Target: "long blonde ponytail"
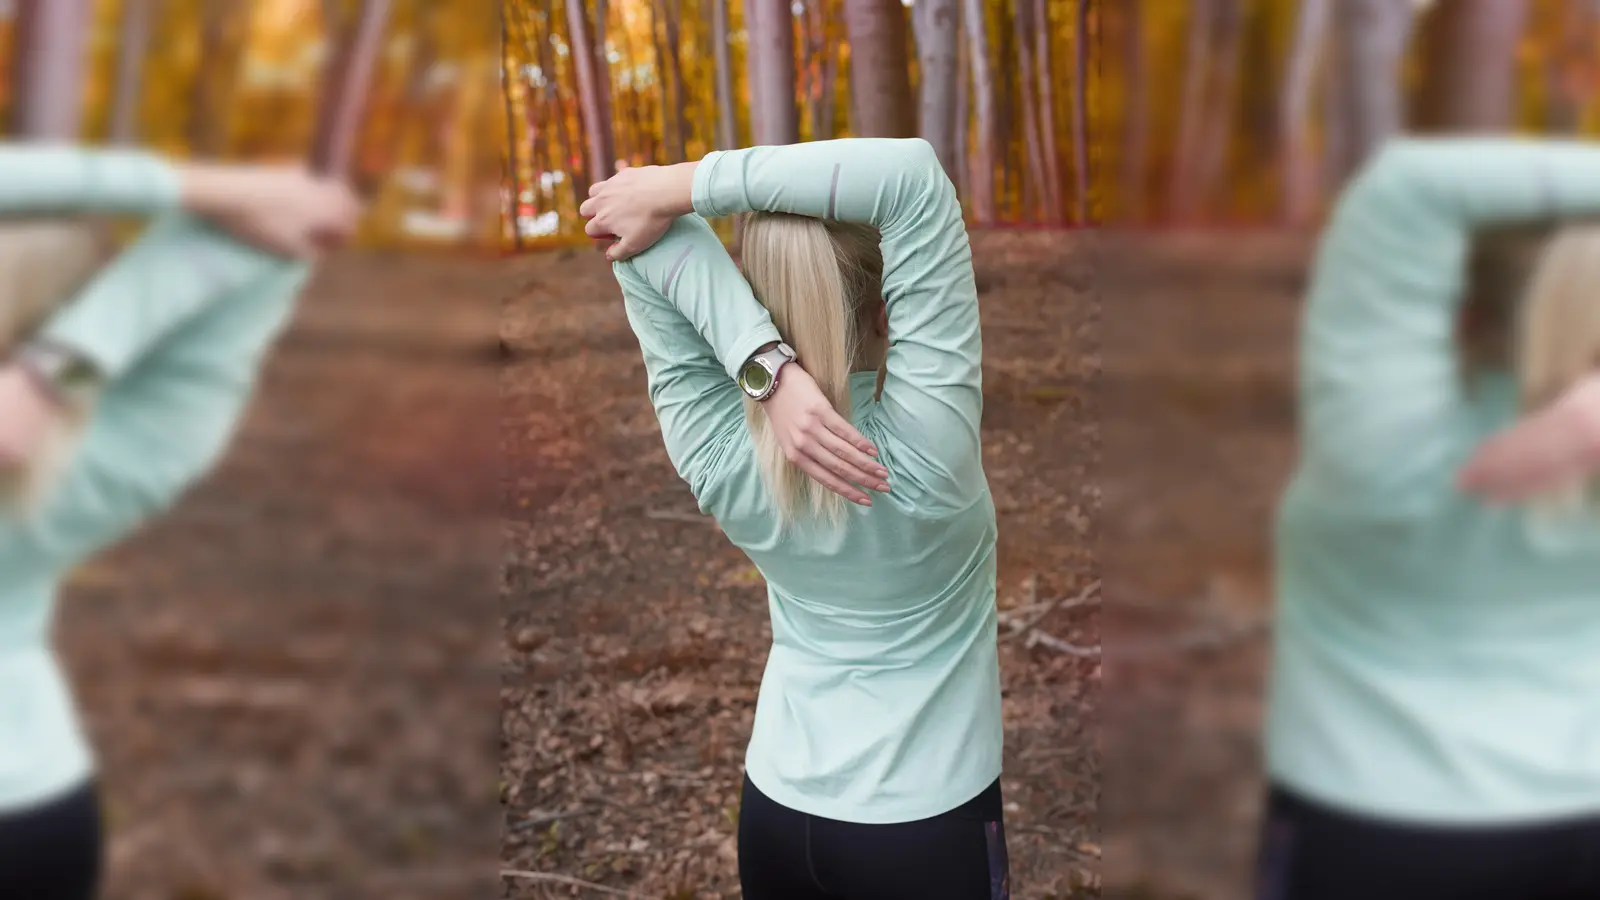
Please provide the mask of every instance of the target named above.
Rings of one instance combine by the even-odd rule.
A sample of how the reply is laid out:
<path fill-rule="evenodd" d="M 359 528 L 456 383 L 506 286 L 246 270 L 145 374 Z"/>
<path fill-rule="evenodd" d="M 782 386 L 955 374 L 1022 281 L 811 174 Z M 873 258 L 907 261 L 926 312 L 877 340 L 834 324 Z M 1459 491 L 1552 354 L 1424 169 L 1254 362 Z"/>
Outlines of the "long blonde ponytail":
<path fill-rule="evenodd" d="M 6 358 L 89 280 L 105 258 L 110 245 L 108 232 L 94 225 L 72 221 L 26 221 L 0 224 L 0 359 Z M 81 410 L 58 421 L 56 428 L 45 437 L 41 452 L 22 467 L 0 469 L 0 512 L 24 511 L 40 499 L 66 460 L 87 420 L 86 410 Z"/>
<path fill-rule="evenodd" d="M 877 231 L 867 226 L 785 214 L 761 213 L 749 216 L 742 233 L 742 265 L 756 297 L 766 307 L 778 329 L 834 408 L 848 420 L 851 416 L 850 376 L 861 345 L 862 305 L 881 296 L 882 265 Z M 844 518 L 848 502 L 804 474 L 788 460 L 758 402 L 746 400 L 746 417 L 764 477 L 782 522 L 812 519 L 838 525 Z"/>
<path fill-rule="evenodd" d="M 1516 368 L 1524 407 L 1531 410 L 1546 406 L 1584 377 L 1600 370 L 1600 299 L 1595 296 L 1595 285 L 1600 284 L 1600 225 L 1575 225 L 1561 228 L 1544 248 L 1521 306 L 1516 353 Z M 1532 504 L 1538 511 L 1560 516 L 1582 513 L 1600 517 L 1600 477 L 1556 490 Z"/>

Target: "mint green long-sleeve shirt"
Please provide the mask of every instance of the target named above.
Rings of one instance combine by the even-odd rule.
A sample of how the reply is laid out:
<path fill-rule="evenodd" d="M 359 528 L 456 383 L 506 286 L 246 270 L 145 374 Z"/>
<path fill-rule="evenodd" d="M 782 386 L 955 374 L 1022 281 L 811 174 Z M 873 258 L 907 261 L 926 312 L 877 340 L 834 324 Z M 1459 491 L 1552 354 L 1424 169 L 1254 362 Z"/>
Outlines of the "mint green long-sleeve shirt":
<path fill-rule="evenodd" d="M 307 267 L 245 247 L 178 211 L 178 183 L 174 171 L 159 159 L 136 152 L 0 147 L 0 215 L 103 213 L 159 216 L 142 237 L 103 270 L 43 326 L 43 335 L 86 355 L 107 380 L 73 457 L 41 509 L 0 515 L 0 812 L 42 803 L 89 778 L 94 760 L 79 723 L 70 690 L 51 648 L 51 629 L 59 585 L 74 566 L 121 539 L 174 502 L 185 489 L 208 471 L 224 450 L 253 387 L 260 360 L 289 319 Z"/>
<path fill-rule="evenodd" d="M 630 323 L 642 347 L 649 389 L 670 458 L 700 504 L 766 577 L 773 636 L 746 758 L 746 774 L 761 791 L 791 809 L 863 824 L 911 821 L 950 810 L 978 794 L 1000 774 L 1002 731 L 995 606 L 996 521 L 981 461 L 981 335 L 969 244 L 955 192 L 926 141 L 854 139 L 711 153 L 698 164 L 693 189 L 694 208 L 703 217 L 762 210 L 869 223 L 880 230 L 890 347 L 881 397 L 874 399 L 876 372 L 852 376 L 853 423 L 877 447 L 895 490 L 867 508 L 852 506 L 842 528 L 781 528 L 754 454 L 734 376 L 753 350 L 780 336 L 716 236 L 700 216 L 684 216 L 651 249 L 615 266 Z"/>
<path fill-rule="evenodd" d="M 1600 148 L 1572 143 L 1466 138 L 1393 142 L 1351 183 L 1330 219 L 1314 267 L 1303 327 L 1301 370 L 1302 458 L 1279 511 L 1276 554 L 1279 612 L 1267 727 L 1268 768 L 1274 779 L 1315 799 L 1362 813 L 1423 822 L 1498 823 L 1600 813 L 1600 524 L 1540 522 L 1524 511 L 1491 508 L 1456 492 L 1454 476 L 1483 439 L 1518 416 L 1518 391 L 1509 373 L 1491 374 L 1469 388 L 1460 379 L 1454 340 L 1470 234 L 1482 226 L 1600 214 Z"/>

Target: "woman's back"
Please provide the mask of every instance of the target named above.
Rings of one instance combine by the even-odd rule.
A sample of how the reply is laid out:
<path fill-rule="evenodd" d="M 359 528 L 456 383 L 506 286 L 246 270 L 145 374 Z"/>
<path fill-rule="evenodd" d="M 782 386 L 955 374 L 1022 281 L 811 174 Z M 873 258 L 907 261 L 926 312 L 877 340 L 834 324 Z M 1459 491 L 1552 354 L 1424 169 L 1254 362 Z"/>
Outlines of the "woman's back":
<path fill-rule="evenodd" d="M 847 507 L 841 521 L 781 514 L 732 373 L 758 348 L 781 337 L 709 226 L 697 216 L 683 216 L 651 249 L 615 267 L 631 325 L 641 344 L 650 392 L 672 461 L 704 509 L 759 568 L 767 582 L 774 637 L 745 766 L 752 782 L 779 805 L 849 822 L 905 822 L 943 813 L 978 795 L 999 776 L 1002 733 L 996 643 L 995 516 L 980 456 L 981 340 L 970 250 L 955 193 L 927 142 L 862 139 L 712 153 L 695 170 L 694 207 L 705 216 L 749 211 L 758 197 L 763 211 L 867 224 L 881 233 L 882 289 L 888 328 L 881 392 L 874 371 L 849 377 L 853 425 L 876 446 L 894 489 L 869 507 Z"/>
<path fill-rule="evenodd" d="M 1507 373 L 1488 373 L 1466 384 L 1453 350 L 1468 234 L 1478 226 L 1560 213 L 1550 186 L 1574 184 L 1580 194 L 1600 199 L 1600 167 L 1563 149 L 1487 140 L 1404 143 L 1391 148 L 1352 186 L 1332 221 L 1317 264 L 1307 311 L 1302 363 L 1303 459 L 1280 509 L 1277 530 L 1278 625 L 1268 732 L 1268 766 L 1277 781 L 1318 801 L 1399 819 L 1466 822 L 1556 817 L 1600 807 L 1600 610 L 1600 528 L 1577 522 L 1542 521 L 1525 510 L 1488 507 L 1456 490 L 1455 473 L 1484 439 L 1519 415 L 1518 387 Z"/>

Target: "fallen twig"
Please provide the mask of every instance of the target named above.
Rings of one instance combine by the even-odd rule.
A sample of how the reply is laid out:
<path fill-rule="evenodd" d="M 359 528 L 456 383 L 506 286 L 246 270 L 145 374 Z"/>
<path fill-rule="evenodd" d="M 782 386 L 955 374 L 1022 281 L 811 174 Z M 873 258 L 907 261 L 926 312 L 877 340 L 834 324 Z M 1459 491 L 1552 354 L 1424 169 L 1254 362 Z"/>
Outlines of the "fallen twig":
<path fill-rule="evenodd" d="M 541 882 L 562 884 L 640 900 L 658 900 L 654 897 L 626 890 L 614 888 L 570 876 L 524 870 L 501 870 L 500 877 Z"/>
<path fill-rule="evenodd" d="M 1030 649 L 1035 646 L 1042 645 L 1051 649 L 1073 656 L 1083 658 L 1097 658 L 1101 656 L 1101 649 L 1098 645 L 1094 646 L 1081 646 L 1062 640 L 1044 632 L 1035 630 L 1029 636 L 1024 645 Z"/>
<path fill-rule="evenodd" d="M 509 826 L 510 831 L 517 832 L 540 827 L 566 819 L 571 818 L 591 812 L 591 810 L 579 808 L 562 812 L 557 812 L 545 814 L 537 814 Z"/>
<path fill-rule="evenodd" d="M 1093 604 L 1099 601 L 1100 580 L 1095 580 L 1087 585 L 1076 595 L 1069 599 L 1063 595 L 1051 601 L 1024 623 L 1014 626 L 1010 632 L 1000 638 L 1001 644 L 1032 631 L 1049 615 L 1058 609 L 1071 609 Z M 1030 578 L 1030 593 L 1037 593 L 1037 580 Z"/>

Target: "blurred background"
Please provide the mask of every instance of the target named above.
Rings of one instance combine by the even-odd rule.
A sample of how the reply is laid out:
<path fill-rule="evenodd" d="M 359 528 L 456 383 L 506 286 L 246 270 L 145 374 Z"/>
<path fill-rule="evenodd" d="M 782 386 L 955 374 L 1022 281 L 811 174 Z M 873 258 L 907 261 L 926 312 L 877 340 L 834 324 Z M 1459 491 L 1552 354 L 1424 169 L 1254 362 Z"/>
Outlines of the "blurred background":
<path fill-rule="evenodd" d="M 771 638 L 761 576 L 703 516 L 669 464 L 645 390 L 643 366 L 608 264 L 583 236 L 577 201 L 618 167 L 696 159 L 711 149 L 849 136 L 927 137 L 953 178 L 969 216 L 985 329 L 985 462 L 1000 521 L 999 596 L 1005 693 L 1007 825 L 1015 896 L 1041 899 L 1094 896 L 1098 865 L 1098 759 L 1092 723 L 1099 680 L 1092 466 L 1097 314 L 1088 289 L 1094 249 L 1081 227 L 1099 217 L 1091 136 L 1093 46 L 1103 13 L 1082 0 L 514 0 L 505 4 L 508 177 L 515 197 L 517 290 L 501 316 L 506 531 L 503 709 L 506 897 L 596 896 L 606 891 L 656 898 L 735 898 L 737 795 L 759 679 Z"/>
<path fill-rule="evenodd" d="M 321 261 L 292 326 L 269 362 L 252 409 L 221 469 L 160 522 L 75 574 L 61 607 L 60 644 L 101 757 L 109 843 L 107 900 L 184 900 L 487 897 L 494 889 L 496 770 L 494 566 L 497 562 L 495 421 L 496 303 L 508 294 L 516 273 L 500 256 L 503 110 L 496 84 L 500 50 L 493 4 L 484 0 L 256 0 L 10 0 L 0 4 L 0 94 L 7 139 L 129 144 L 176 156 L 241 161 L 313 160 L 348 175 L 371 200 L 360 243 Z"/>
<path fill-rule="evenodd" d="M 1600 3 L 1575 0 L 1128 0 L 1105 4 L 1098 60 L 1095 183 L 1113 227 L 1103 235 L 1095 281 L 1104 303 L 1105 373 L 1099 385 L 1105 453 L 1096 481 L 1104 490 L 1099 549 L 1108 589 L 1101 634 L 1109 657 L 1104 722 L 1104 873 L 1108 894 L 1171 900 L 1247 897 L 1261 795 L 1259 726 L 1272 609 L 1270 523 L 1295 455 L 1294 361 L 1299 310 L 1317 226 L 1348 177 L 1384 139 L 1398 133 L 1511 133 L 1589 138 L 1599 124 Z"/>
<path fill-rule="evenodd" d="M 322 120 L 336 103 L 334 92 L 323 90 L 331 63 L 361 14 L 378 15 L 382 29 L 364 57 L 352 111 L 350 175 L 373 202 L 364 235 L 368 244 L 389 246 L 461 242 L 499 246 L 503 142 L 485 138 L 504 131 L 496 83 L 499 61 L 493 2 L 397 0 L 363 4 L 341 0 L 64 0 L 60 4 L 0 0 L 0 50 L 11 62 L 0 70 L 0 100 L 14 133 L 21 126 L 26 59 L 32 54 L 52 100 L 39 117 L 55 133 L 67 128 L 84 140 L 139 145 L 168 154 L 247 161 L 278 160 L 306 155 Z"/>

